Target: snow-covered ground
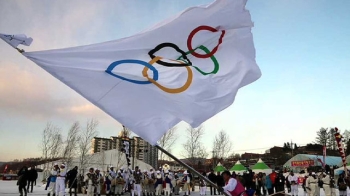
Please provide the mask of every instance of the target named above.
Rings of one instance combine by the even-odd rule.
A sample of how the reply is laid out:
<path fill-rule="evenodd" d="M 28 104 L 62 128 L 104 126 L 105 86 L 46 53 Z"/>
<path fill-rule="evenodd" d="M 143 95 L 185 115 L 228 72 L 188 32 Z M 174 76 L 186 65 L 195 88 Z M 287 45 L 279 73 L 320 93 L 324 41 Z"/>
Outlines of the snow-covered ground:
<path fill-rule="evenodd" d="M 19 195 L 18 188 L 17 184 L 16 186 L 16 181 L 4 181 L 0 180 L 0 196 L 4 196 Z M 36 184 L 38 185 L 33 188 L 33 193 L 28 193 L 28 196 L 32 195 L 33 196 L 47 195 L 48 191 L 44 190 L 45 188 L 45 186 L 41 184 Z M 191 196 L 199 196 L 198 187 L 196 187 L 196 191 L 191 193 Z M 302 188 L 299 188 L 299 196 L 304 196 L 305 194 Z M 321 196 L 325 196 L 324 192 L 321 188 Z M 207 195 L 210 195 L 209 188 L 207 191 Z M 68 191 L 67 189 L 66 192 L 66 196 L 69 196 Z M 348 195 L 350 195 L 350 191 L 348 189 Z M 336 195 L 339 195 L 338 192 L 339 191 L 336 191 Z M 81 196 L 84 194 L 77 194 Z M 127 196 L 130 194 L 124 194 Z"/>

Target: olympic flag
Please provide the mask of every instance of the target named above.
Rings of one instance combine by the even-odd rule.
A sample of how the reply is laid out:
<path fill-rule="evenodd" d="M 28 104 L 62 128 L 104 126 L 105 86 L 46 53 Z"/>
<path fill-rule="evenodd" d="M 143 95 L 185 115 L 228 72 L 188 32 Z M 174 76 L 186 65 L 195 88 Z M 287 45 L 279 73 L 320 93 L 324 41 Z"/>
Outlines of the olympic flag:
<path fill-rule="evenodd" d="M 134 36 L 108 42 L 70 48 L 44 51 L 21 53 L 114 118 L 150 143 L 155 144 L 166 131 L 181 121 L 185 121 L 193 127 L 197 127 L 205 121 L 232 104 L 239 88 L 254 82 L 262 75 L 255 61 L 255 51 L 251 31 L 252 23 L 249 11 L 245 9 L 246 0 L 218 0 L 208 5 L 189 8 L 176 16 Z"/>

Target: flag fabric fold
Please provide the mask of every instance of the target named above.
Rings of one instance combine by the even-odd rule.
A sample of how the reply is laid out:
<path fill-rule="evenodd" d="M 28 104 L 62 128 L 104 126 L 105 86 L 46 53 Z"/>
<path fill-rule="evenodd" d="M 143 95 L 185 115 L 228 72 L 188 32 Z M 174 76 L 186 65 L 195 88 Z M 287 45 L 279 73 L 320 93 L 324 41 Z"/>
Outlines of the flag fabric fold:
<path fill-rule="evenodd" d="M 26 37 L 28 36 L 21 34 L 15 35 L 1 34 L 0 32 L 0 38 L 13 47 L 16 48 L 21 44 L 22 45 L 30 46 L 33 40 L 31 37 Z"/>
<path fill-rule="evenodd" d="M 84 46 L 53 50 L 22 53 L 28 58 L 58 79 L 70 87 L 151 144 L 155 144 L 166 131 L 181 121 L 189 123 L 192 127 L 196 127 L 233 103 L 238 89 L 255 81 L 262 75 L 255 61 L 255 52 L 251 30 L 253 25 L 249 12 L 245 8 L 246 0 L 218 0 L 209 5 L 189 8 L 175 17 L 134 36 L 112 41 Z"/>

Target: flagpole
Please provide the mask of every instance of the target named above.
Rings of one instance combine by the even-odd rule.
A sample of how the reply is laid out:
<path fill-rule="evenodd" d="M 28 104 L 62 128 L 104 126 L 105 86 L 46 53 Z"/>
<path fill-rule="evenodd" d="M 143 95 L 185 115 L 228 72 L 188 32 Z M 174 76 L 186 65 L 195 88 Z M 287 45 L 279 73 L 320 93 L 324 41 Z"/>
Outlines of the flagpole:
<path fill-rule="evenodd" d="M 222 187 L 219 187 L 215 184 L 212 182 L 207 178 L 202 175 L 197 171 L 185 163 L 180 160 L 170 153 L 161 147 L 157 145 L 155 145 L 156 148 L 161 151 L 165 154 L 170 157 L 181 165 L 186 168 L 191 172 L 197 175 L 198 175 L 198 177 L 205 181 L 212 186 L 217 189 L 219 189 Z M 225 192 L 222 192 L 227 196 L 232 196 L 230 195 Z"/>

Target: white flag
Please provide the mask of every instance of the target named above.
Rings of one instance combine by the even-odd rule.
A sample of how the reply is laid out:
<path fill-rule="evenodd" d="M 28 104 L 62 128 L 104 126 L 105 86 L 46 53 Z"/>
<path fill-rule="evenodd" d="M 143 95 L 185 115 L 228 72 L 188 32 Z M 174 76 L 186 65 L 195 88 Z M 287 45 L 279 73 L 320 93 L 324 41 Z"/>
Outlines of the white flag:
<path fill-rule="evenodd" d="M 17 46 L 21 44 L 23 45 L 30 46 L 33 40 L 31 37 L 27 37 L 26 35 L 20 34 L 16 35 L 12 35 L 2 34 L 0 32 L 0 38 L 6 42 L 10 45 L 15 48 L 17 48 Z"/>
<path fill-rule="evenodd" d="M 249 13 L 245 8 L 246 0 L 218 0 L 209 5 L 190 8 L 173 18 L 137 35 L 109 42 L 63 49 L 22 53 L 28 58 L 33 61 L 55 77 L 66 84 L 121 123 L 150 143 L 155 144 L 167 130 L 171 128 L 181 121 L 185 121 L 193 127 L 197 127 L 205 121 L 232 104 L 239 88 L 255 81 L 262 75 L 255 61 L 255 52 L 251 30 L 253 24 Z"/>

